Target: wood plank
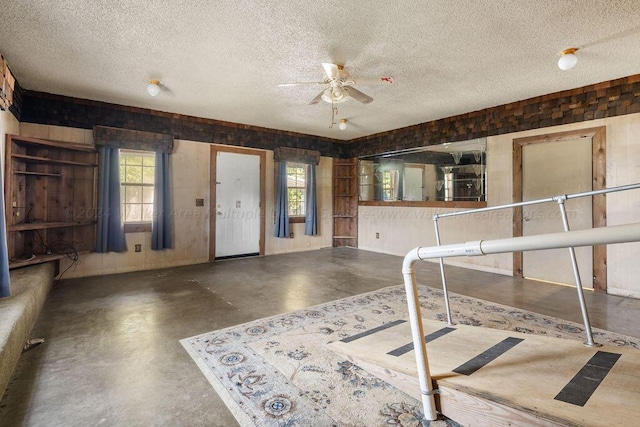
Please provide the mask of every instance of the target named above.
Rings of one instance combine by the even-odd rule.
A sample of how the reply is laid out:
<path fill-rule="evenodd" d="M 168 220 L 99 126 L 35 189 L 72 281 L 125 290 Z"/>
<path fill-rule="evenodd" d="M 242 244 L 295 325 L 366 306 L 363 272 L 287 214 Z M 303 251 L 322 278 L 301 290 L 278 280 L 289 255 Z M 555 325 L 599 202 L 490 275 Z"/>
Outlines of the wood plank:
<path fill-rule="evenodd" d="M 51 147 L 68 150 L 89 152 L 94 153 L 96 150 L 92 145 L 86 144 L 73 143 L 69 142 L 48 140 L 37 138 L 15 135 L 7 135 L 8 139 L 16 144 L 27 146 L 31 146 L 36 145 L 46 147 Z"/>
<path fill-rule="evenodd" d="M 633 425 L 640 417 L 640 351 L 634 348 L 605 346 L 595 349 L 584 346 L 581 342 L 514 332 L 455 324 L 456 330 L 430 342 L 427 347 L 431 374 L 437 388 L 443 391 L 440 397 L 439 408 L 444 415 L 464 424 L 493 426 L 502 425 L 592 425 L 596 426 Z M 390 382 L 420 400 L 419 387 L 413 388 L 417 380 L 415 355 L 413 351 L 400 356 L 392 356 L 386 353 L 412 340 L 408 323 L 403 323 L 349 343 L 335 342 L 328 345 L 333 351 L 350 358 L 361 367 Z M 559 393 L 598 351 L 622 354 L 583 407 L 553 399 Z M 460 375 L 452 370 L 508 337 L 524 340 L 470 375 Z M 444 322 L 424 320 L 425 334 L 444 327 Z"/>
<path fill-rule="evenodd" d="M 11 261 L 9 264 L 9 269 L 18 268 L 31 265 L 58 260 L 63 258 L 67 255 L 55 254 L 49 255 L 35 255 L 33 259 L 19 260 Z"/>
<path fill-rule="evenodd" d="M 593 190 L 600 190 L 606 188 L 606 128 L 602 127 L 592 136 L 593 164 Z M 606 292 L 607 288 L 607 252 L 606 245 L 597 245 L 593 247 L 593 286 L 594 290 L 602 292 Z M 607 226 L 606 215 L 606 194 L 593 196 L 592 201 L 593 223 L 593 228 Z"/>
<path fill-rule="evenodd" d="M 486 207 L 488 202 L 468 201 L 438 201 L 434 200 L 428 201 L 379 201 L 367 200 L 367 201 L 358 201 L 359 206 L 378 206 L 387 207 L 391 206 L 396 207 L 425 207 L 448 208 L 454 209 L 459 208 L 472 209 Z"/>
<path fill-rule="evenodd" d="M 51 158 L 41 157 L 23 154 L 11 154 L 15 158 L 22 159 L 22 160 L 35 163 L 52 164 L 62 164 L 80 166 L 92 167 L 96 167 L 98 164 L 80 162 L 67 160 L 59 160 Z"/>
<path fill-rule="evenodd" d="M 19 171 L 14 170 L 13 173 L 16 174 L 20 175 L 20 174 L 24 175 L 45 176 L 54 177 L 58 177 L 63 176 L 59 173 L 53 173 L 39 172 Z"/>
<path fill-rule="evenodd" d="M 88 220 L 90 221 L 67 222 L 63 221 L 53 222 L 38 222 L 15 224 L 7 227 L 7 231 L 22 231 L 40 229 L 59 228 L 66 227 L 70 227 L 86 225 L 95 224 L 95 220 Z"/>

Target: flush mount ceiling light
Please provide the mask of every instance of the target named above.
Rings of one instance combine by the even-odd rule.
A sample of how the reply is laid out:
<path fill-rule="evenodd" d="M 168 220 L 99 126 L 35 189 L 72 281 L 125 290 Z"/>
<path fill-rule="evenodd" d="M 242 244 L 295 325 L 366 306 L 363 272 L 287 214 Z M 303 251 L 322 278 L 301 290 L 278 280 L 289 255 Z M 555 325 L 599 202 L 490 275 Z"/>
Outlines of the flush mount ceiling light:
<path fill-rule="evenodd" d="M 561 55 L 558 61 L 558 66 L 561 70 L 565 71 L 571 69 L 577 64 L 578 60 L 577 56 L 574 54 L 580 49 L 576 48 L 567 48 L 560 53 Z"/>
<path fill-rule="evenodd" d="M 347 127 L 347 119 L 341 119 L 338 126 L 340 130 L 345 130 Z"/>
<path fill-rule="evenodd" d="M 159 95 L 161 90 L 160 86 L 160 82 L 159 80 L 151 79 L 147 87 L 147 91 L 149 95 L 154 97 Z"/>

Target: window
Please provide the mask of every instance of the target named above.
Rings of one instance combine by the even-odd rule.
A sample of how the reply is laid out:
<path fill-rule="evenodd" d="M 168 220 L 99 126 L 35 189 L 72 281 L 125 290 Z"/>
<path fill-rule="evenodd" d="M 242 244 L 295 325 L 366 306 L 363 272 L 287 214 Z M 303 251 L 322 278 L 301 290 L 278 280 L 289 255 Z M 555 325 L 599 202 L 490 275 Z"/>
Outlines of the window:
<path fill-rule="evenodd" d="M 124 150 L 120 150 L 120 175 L 121 189 L 122 215 L 124 223 L 143 223 L 152 221 L 153 213 L 154 191 L 155 159 L 154 152 Z"/>
<path fill-rule="evenodd" d="M 397 190 L 396 192 L 397 185 L 397 181 L 396 177 L 399 171 L 391 170 L 387 170 L 382 172 L 382 190 L 383 200 L 387 201 L 392 200 L 396 200 L 397 196 Z"/>
<path fill-rule="evenodd" d="M 305 217 L 306 188 L 306 164 L 287 163 L 288 213 L 289 217 Z"/>

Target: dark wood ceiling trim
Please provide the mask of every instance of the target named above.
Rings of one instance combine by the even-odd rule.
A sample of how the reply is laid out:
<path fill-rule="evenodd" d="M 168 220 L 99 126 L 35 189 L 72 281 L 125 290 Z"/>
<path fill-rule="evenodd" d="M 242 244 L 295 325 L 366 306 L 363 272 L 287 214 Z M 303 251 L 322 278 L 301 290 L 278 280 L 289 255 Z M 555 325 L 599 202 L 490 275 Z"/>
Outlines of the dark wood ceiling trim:
<path fill-rule="evenodd" d="M 319 151 L 325 157 L 347 158 L 490 136 L 592 120 L 640 112 L 640 74 L 542 96 L 428 122 L 352 140 L 348 142 L 321 137 L 190 116 L 31 91 L 23 91 L 21 121 L 89 129 L 99 125 L 168 134 L 180 139 L 270 150 L 281 146 Z"/>
<path fill-rule="evenodd" d="M 347 144 L 342 141 L 315 136 L 235 123 L 121 105 L 32 91 L 25 91 L 22 118 L 24 122 L 92 129 L 95 125 L 172 135 L 174 138 L 194 141 L 270 150 L 282 146 L 295 148 L 317 150 L 324 156 L 333 157 L 342 157 L 346 151 Z"/>
<path fill-rule="evenodd" d="M 355 139 L 350 141 L 348 157 L 367 155 L 424 146 L 517 132 L 628 114 L 640 113 L 640 74 L 628 77 L 541 96 L 477 111 L 427 122 L 399 129 Z"/>

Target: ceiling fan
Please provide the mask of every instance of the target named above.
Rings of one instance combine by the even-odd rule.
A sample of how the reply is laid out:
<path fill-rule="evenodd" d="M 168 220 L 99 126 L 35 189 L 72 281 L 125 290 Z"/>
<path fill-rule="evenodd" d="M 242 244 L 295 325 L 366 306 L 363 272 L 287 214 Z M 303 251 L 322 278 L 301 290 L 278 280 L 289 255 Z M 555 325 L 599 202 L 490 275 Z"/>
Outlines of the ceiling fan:
<path fill-rule="evenodd" d="M 389 76 L 381 77 L 353 77 L 340 65 L 329 63 L 322 63 L 325 73 L 327 77 L 321 82 L 298 82 L 279 84 L 279 87 L 307 85 L 327 85 L 308 105 L 316 104 L 321 100 L 332 104 L 344 102 L 352 98 L 364 104 L 371 103 L 374 99 L 353 87 L 354 85 L 375 84 L 393 84 L 393 78 Z"/>

